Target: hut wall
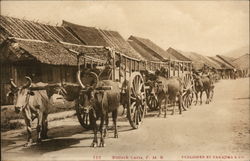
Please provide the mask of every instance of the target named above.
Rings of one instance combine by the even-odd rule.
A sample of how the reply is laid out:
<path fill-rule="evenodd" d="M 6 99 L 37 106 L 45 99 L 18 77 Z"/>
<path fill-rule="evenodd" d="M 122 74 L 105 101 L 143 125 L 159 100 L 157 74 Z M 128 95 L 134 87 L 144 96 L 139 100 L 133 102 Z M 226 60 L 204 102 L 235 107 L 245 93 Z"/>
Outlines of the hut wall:
<path fill-rule="evenodd" d="M 77 67 L 71 66 L 60 66 L 44 64 L 31 62 L 27 62 L 19 63 L 21 62 L 17 63 L 7 63 L 1 64 L 1 100 L 0 104 L 2 105 L 6 105 L 13 104 L 13 101 L 6 97 L 6 95 L 8 92 L 10 88 L 10 83 L 9 85 L 10 78 L 13 78 L 15 83 L 17 84 L 17 86 L 23 85 L 26 81 L 25 76 L 27 76 L 31 77 L 32 81 L 35 83 L 39 82 L 50 83 L 58 83 L 64 81 L 74 83 L 76 82 L 76 77 Z"/>
<path fill-rule="evenodd" d="M 17 75 L 16 68 L 12 65 L 14 64 L 7 63 L 3 63 L 5 64 L 1 64 L 1 70 L 0 75 L 1 79 L 0 88 L 1 89 L 0 94 L 1 92 L 0 99 L 0 104 L 2 105 L 6 104 L 10 104 L 11 102 L 11 100 L 6 97 L 6 94 L 9 92 L 10 86 L 9 84 L 10 78 L 13 78 L 15 82 L 16 81 Z"/>

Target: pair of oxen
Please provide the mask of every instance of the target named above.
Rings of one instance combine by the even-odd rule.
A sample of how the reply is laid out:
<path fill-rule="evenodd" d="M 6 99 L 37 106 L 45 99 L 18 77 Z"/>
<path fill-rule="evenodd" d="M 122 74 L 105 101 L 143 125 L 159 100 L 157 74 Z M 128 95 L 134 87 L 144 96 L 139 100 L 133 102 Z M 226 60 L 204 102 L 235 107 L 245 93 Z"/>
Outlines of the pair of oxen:
<path fill-rule="evenodd" d="M 183 79 L 182 79 L 178 77 L 172 77 L 168 78 L 168 70 L 167 72 L 164 68 L 160 68 L 162 69 L 156 71 L 155 74 L 152 74 L 146 73 L 148 79 L 147 80 L 147 84 L 151 87 L 150 90 L 151 94 L 156 96 L 155 97 L 157 98 L 158 102 L 159 112 L 158 116 L 160 116 L 162 111 L 162 105 L 164 102 L 164 117 L 166 117 L 167 113 L 167 104 L 173 105 L 172 115 L 175 111 L 175 107 L 176 101 L 178 104 L 179 114 L 182 114 L 182 110 L 186 110 L 182 107 L 184 91 L 184 84 Z M 194 102 L 196 106 L 199 101 L 201 105 L 202 103 L 202 96 L 205 91 L 206 95 L 206 104 L 208 104 L 212 101 L 214 90 L 214 84 L 215 80 L 213 76 L 214 75 L 202 75 L 194 74 L 193 72 L 192 79 L 190 80 L 193 86 L 186 90 L 193 90 L 187 92 L 191 93 L 195 93 L 196 99 Z M 200 102 L 199 100 L 200 97 Z"/>
<path fill-rule="evenodd" d="M 163 110 L 162 106 L 164 102 L 164 117 L 166 117 L 167 113 L 167 108 L 168 104 L 174 105 L 173 106 L 172 114 L 174 114 L 175 110 L 175 106 L 176 102 L 178 103 L 179 113 L 180 115 L 182 112 L 182 100 L 183 88 L 183 84 L 182 80 L 178 77 L 172 77 L 168 78 L 168 72 L 164 69 L 166 68 L 160 68 L 162 69 L 156 71 L 154 74 L 146 72 L 145 74 L 147 85 L 149 86 L 150 94 L 154 96 L 157 99 L 158 103 L 159 110 L 158 117 L 160 116 Z"/>
<path fill-rule="evenodd" d="M 108 119 L 108 113 L 112 112 L 112 116 L 114 125 L 114 137 L 118 139 L 117 125 L 116 127 L 117 117 L 117 112 L 120 105 L 121 99 L 121 90 L 118 82 L 114 82 L 110 80 L 99 80 L 99 79 L 96 73 L 92 72 L 88 75 L 91 75 L 93 79 L 90 85 L 87 86 L 83 84 L 80 78 L 80 72 L 77 73 L 78 84 L 68 83 L 58 83 L 54 84 L 38 83 L 32 83 L 31 77 L 26 77 L 27 81 L 24 85 L 18 87 L 11 78 L 10 82 L 11 86 L 8 96 L 13 97 L 15 109 L 17 113 L 21 112 L 24 118 L 26 124 L 27 132 L 27 141 L 24 146 L 28 147 L 32 145 L 31 128 L 31 124 L 34 119 L 37 118 L 37 143 L 40 144 L 42 140 L 48 138 L 47 134 L 48 128 L 48 124 L 47 117 L 49 113 L 51 105 L 50 98 L 54 93 L 59 93 L 68 101 L 73 101 L 78 99 L 81 92 L 82 99 L 81 102 L 85 112 L 89 112 L 90 119 L 90 123 L 93 128 L 94 134 L 94 138 L 91 146 L 94 147 L 98 146 L 98 142 L 97 133 L 99 130 L 101 133 L 99 146 L 104 148 L 105 144 L 105 140 L 104 139 L 107 133 Z M 99 117 L 100 119 L 100 125 L 98 129 L 96 122 Z"/>
<path fill-rule="evenodd" d="M 205 103 L 208 104 L 212 101 L 214 93 L 214 83 L 218 81 L 215 75 L 212 74 L 204 75 L 193 74 L 195 95 L 196 95 L 195 105 L 197 105 L 197 104 L 200 97 L 200 104 L 202 104 L 202 96 L 205 91 L 206 94 L 206 99 Z"/>

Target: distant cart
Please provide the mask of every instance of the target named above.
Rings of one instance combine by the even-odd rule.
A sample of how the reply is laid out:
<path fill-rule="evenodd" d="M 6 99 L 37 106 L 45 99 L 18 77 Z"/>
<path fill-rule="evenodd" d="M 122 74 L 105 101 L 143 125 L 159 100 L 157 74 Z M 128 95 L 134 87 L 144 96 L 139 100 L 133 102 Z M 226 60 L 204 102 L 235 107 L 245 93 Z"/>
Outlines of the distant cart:
<path fill-rule="evenodd" d="M 191 107 L 192 101 L 193 103 L 194 93 L 194 83 L 192 75 L 192 62 L 190 61 L 185 61 L 173 60 L 169 59 L 169 60 L 163 62 L 151 61 L 147 61 L 146 64 L 146 70 L 156 72 L 154 71 L 159 70 L 162 68 L 166 69 L 168 74 L 167 75 L 168 78 L 173 77 L 178 77 L 182 80 L 183 86 L 182 103 L 182 107 L 186 110 Z M 147 101 L 148 107 L 152 110 L 156 110 L 158 107 L 158 100 L 156 96 L 151 94 L 149 93 L 151 92 L 147 92 Z M 151 89 L 147 90 L 150 91 L 150 90 Z"/>

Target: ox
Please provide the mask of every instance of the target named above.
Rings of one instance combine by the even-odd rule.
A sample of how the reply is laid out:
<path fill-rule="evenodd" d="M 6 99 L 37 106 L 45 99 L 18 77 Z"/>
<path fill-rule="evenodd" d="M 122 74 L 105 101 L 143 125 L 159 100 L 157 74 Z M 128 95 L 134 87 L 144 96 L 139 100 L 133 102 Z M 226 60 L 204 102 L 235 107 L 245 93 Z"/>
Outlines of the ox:
<path fill-rule="evenodd" d="M 168 76 L 168 71 L 165 70 L 165 68 L 161 68 L 161 69 L 156 71 L 156 79 L 154 85 L 154 89 L 153 91 L 156 95 L 158 99 L 159 112 L 158 116 L 160 116 L 161 115 L 162 107 L 163 100 L 165 100 L 165 106 L 164 104 L 165 110 L 164 118 L 165 116 L 166 118 L 167 106 L 168 101 L 172 104 L 174 105 L 172 114 L 174 114 L 175 110 L 175 107 L 176 99 L 178 99 L 179 114 L 183 113 L 182 112 L 182 96 L 183 90 L 182 83 L 180 79 L 176 77 L 167 78 Z"/>
<path fill-rule="evenodd" d="M 158 116 L 162 115 L 161 114 L 162 108 L 161 103 L 162 105 L 163 100 L 165 100 L 165 112 L 164 117 L 166 117 L 167 106 L 166 106 L 168 101 L 174 106 L 173 109 L 172 115 L 173 115 L 175 111 L 175 107 L 176 99 L 178 99 L 178 103 L 179 113 L 180 115 L 182 112 L 182 92 L 183 94 L 182 87 L 182 83 L 180 79 L 176 77 L 167 78 L 159 76 L 156 82 L 156 85 L 155 92 L 158 98 L 159 106 L 159 112 Z"/>
<path fill-rule="evenodd" d="M 206 96 L 206 104 L 210 104 L 208 103 L 211 102 L 213 96 L 214 90 L 214 86 L 213 81 L 211 77 L 212 76 L 207 76 L 205 75 L 201 76 L 197 75 L 193 75 L 194 80 L 195 84 L 195 92 L 196 98 L 195 105 L 197 104 L 198 100 L 198 95 L 200 92 L 200 104 L 202 104 L 202 95 L 205 90 Z"/>
<path fill-rule="evenodd" d="M 104 147 L 105 143 L 104 139 L 106 135 L 107 131 L 108 122 L 108 113 L 112 112 L 113 123 L 115 127 L 114 136 L 116 138 L 118 137 L 117 126 L 116 124 L 117 120 L 117 116 L 118 108 L 120 104 L 120 90 L 118 82 L 114 82 L 110 80 L 100 80 L 96 73 L 92 72 L 89 72 L 89 76 L 85 76 L 83 83 L 80 77 L 81 73 L 78 70 L 77 76 L 78 84 L 70 83 L 62 83 L 60 89 L 62 94 L 67 101 L 71 101 L 75 100 L 81 101 L 83 107 L 83 111 L 89 114 L 90 120 L 90 124 L 93 129 L 94 133 L 94 137 L 93 141 L 91 145 L 92 147 L 96 147 L 98 145 L 97 132 L 98 131 L 96 121 L 101 117 L 101 121 L 100 125 L 99 130 L 101 134 L 100 142 L 99 146 Z M 78 100 L 80 92 L 82 96 L 80 100 Z"/>
<path fill-rule="evenodd" d="M 112 112 L 112 116 L 115 129 L 114 130 L 114 137 L 118 139 L 117 123 L 116 125 L 117 120 L 117 116 L 118 108 L 120 105 L 120 91 L 119 84 L 118 82 L 114 82 L 110 80 L 100 80 L 100 82 L 96 73 L 90 72 L 95 78 L 96 82 L 91 86 L 88 87 L 84 86 L 80 78 L 80 73 L 78 70 L 78 77 L 77 79 L 84 92 L 83 93 L 83 106 L 85 111 L 89 112 L 90 119 L 90 123 L 93 128 L 94 133 L 94 137 L 93 141 L 91 145 L 92 147 L 96 147 L 98 145 L 97 132 L 98 131 L 96 122 L 100 117 L 100 125 L 99 130 L 101 135 L 100 138 L 100 142 L 99 147 L 104 147 L 105 146 L 105 142 L 104 138 L 105 138 L 107 132 L 108 118 L 108 113 Z"/>
<path fill-rule="evenodd" d="M 49 111 L 48 111 L 50 104 L 49 97 L 53 95 L 54 90 L 53 89 L 57 86 L 59 86 L 57 84 L 53 85 L 49 85 L 44 83 L 38 83 L 39 85 L 32 83 L 32 81 L 30 77 L 24 77 L 27 79 L 27 83 L 22 86 L 18 87 L 16 85 L 11 78 L 10 82 L 11 86 L 11 90 L 8 94 L 8 96 L 13 96 L 14 98 L 15 111 L 19 113 L 21 112 L 24 118 L 27 130 L 28 135 L 27 136 L 27 141 L 25 145 L 23 146 L 31 146 L 32 142 L 31 132 L 32 132 L 31 128 L 31 124 L 34 119 L 36 118 L 38 119 L 37 126 L 37 143 L 41 143 L 42 139 L 44 139 L 48 138 L 47 134 L 48 126 L 47 116 Z"/>

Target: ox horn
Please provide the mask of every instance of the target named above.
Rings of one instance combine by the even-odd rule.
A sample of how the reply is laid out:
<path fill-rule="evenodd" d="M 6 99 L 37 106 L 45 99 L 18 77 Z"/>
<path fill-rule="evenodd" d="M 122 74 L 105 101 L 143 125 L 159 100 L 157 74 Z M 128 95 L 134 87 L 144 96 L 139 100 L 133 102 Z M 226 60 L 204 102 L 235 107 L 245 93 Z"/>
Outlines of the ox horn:
<path fill-rule="evenodd" d="M 99 78 L 97 74 L 93 72 L 90 72 L 90 74 L 94 75 L 94 76 L 96 80 L 98 85 L 99 79 Z"/>
<path fill-rule="evenodd" d="M 17 88 L 17 86 L 14 82 L 12 78 L 11 77 L 10 82 L 12 88 Z"/>
<path fill-rule="evenodd" d="M 30 87 L 32 82 L 31 78 L 27 76 L 24 77 L 27 79 L 27 83 L 22 87 L 26 88 Z"/>
<path fill-rule="evenodd" d="M 81 71 L 79 69 L 77 73 L 77 78 L 78 82 L 83 89 L 85 88 L 85 87 L 82 82 L 81 80 L 81 76 L 79 75 L 81 75 Z"/>

